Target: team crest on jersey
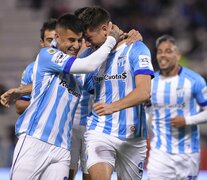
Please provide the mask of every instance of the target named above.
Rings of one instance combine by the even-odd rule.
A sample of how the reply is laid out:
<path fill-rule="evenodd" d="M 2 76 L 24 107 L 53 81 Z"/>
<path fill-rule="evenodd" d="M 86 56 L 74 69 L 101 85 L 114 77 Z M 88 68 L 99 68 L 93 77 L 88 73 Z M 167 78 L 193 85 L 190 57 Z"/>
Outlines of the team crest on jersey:
<path fill-rule="evenodd" d="M 181 98 L 184 97 L 184 89 L 182 88 L 177 88 L 176 92 L 177 96 L 177 97 Z"/>
<path fill-rule="evenodd" d="M 118 66 L 123 67 L 125 65 L 126 61 L 126 56 L 121 56 L 119 57 L 118 58 L 118 63 L 117 61 Z"/>
<path fill-rule="evenodd" d="M 50 54 L 53 54 L 57 51 L 55 49 L 51 48 L 46 51 Z"/>
<path fill-rule="evenodd" d="M 67 60 L 67 55 L 62 52 L 61 52 L 54 54 L 54 56 L 52 58 L 52 60 L 54 63 L 61 64 L 65 61 L 66 58 Z"/>
<path fill-rule="evenodd" d="M 151 58 L 149 56 L 145 55 L 139 55 L 138 60 L 139 58 L 139 67 L 146 67 L 150 66 Z"/>

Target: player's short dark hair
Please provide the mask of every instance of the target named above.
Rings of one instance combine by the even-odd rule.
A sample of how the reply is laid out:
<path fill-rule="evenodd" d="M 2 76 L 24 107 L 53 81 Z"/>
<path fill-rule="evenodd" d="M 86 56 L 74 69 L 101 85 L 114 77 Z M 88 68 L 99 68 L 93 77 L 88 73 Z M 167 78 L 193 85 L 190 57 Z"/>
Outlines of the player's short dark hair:
<path fill-rule="evenodd" d="M 110 13 L 106 10 L 105 9 L 98 6 L 94 6 L 92 7 L 87 7 L 79 16 L 79 17 L 83 23 L 86 30 L 87 29 L 94 29 L 103 24 L 108 23 L 111 19 Z"/>
<path fill-rule="evenodd" d="M 41 29 L 40 30 L 40 37 L 43 41 L 44 39 L 46 29 L 47 30 L 51 31 L 55 30 L 57 21 L 58 20 L 53 18 L 51 19 L 47 20 L 49 21 L 44 22 Z"/>
<path fill-rule="evenodd" d="M 77 8 L 79 9 L 75 10 L 74 15 L 79 18 L 84 11 L 88 8 L 90 7 L 84 7 L 82 8 Z"/>
<path fill-rule="evenodd" d="M 158 47 L 162 42 L 166 42 L 167 41 L 171 43 L 176 46 L 177 46 L 177 43 L 174 37 L 170 35 L 166 35 L 168 34 L 161 36 L 158 38 L 157 37 L 156 44 L 156 48 L 158 48 Z"/>
<path fill-rule="evenodd" d="M 59 18 L 58 18 L 56 27 L 60 27 L 71 30 L 72 31 L 76 33 L 80 33 L 84 31 L 84 27 L 83 24 L 79 18 L 74 15 L 70 14 L 64 14 L 64 15 Z"/>

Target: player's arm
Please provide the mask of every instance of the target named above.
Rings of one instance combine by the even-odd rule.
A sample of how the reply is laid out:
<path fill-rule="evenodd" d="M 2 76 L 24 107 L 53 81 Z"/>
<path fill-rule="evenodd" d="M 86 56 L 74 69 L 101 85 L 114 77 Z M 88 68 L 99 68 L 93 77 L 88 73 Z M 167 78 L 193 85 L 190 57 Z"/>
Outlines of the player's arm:
<path fill-rule="evenodd" d="M 102 102 L 98 102 L 93 105 L 93 109 L 95 110 L 98 115 L 104 115 L 111 114 L 113 113 L 121 110 L 127 108 L 144 103 L 144 102 L 149 101 L 150 97 L 151 85 L 151 75 L 138 75 L 135 77 L 136 87 L 136 88 L 125 97 L 121 99 L 110 104 L 109 104 Z"/>
<path fill-rule="evenodd" d="M 3 94 L 1 96 L 1 104 L 5 107 L 9 107 L 9 105 L 13 102 L 14 102 L 21 97 L 21 96 L 30 94 L 32 90 L 32 84 L 28 85 L 22 86 L 16 88 L 12 88 L 7 91 Z"/>
<path fill-rule="evenodd" d="M 115 25 L 114 24 L 112 28 L 112 24 L 110 22 L 110 30 L 106 40 L 104 44 L 97 50 L 93 53 L 87 57 L 83 58 L 78 58 L 72 63 L 71 68 L 69 63 L 68 66 L 69 68 L 65 68 L 69 70 L 68 72 L 73 73 L 87 73 L 95 71 L 107 58 L 107 57 L 111 51 L 118 41 L 120 36 L 120 32 L 121 32 L 117 26 Z M 67 65 L 65 66 L 67 67 Z"/>
<path fill-rule="evenodd" d="M 25 110 L 30 104 L 30 100 L 26 100 L 18 99 L 15 104 L 16 106 L 16 113 L 20 115 L 21 114 L 25 111 Z"/>

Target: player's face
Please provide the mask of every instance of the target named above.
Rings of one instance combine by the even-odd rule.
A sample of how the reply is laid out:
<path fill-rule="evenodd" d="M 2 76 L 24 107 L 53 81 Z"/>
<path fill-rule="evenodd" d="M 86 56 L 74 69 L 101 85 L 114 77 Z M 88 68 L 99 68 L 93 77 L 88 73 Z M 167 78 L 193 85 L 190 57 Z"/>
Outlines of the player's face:
<path fill-rule="evenodd" d="M 41 39 L 40 41 L 41 47 L 47 47 L 51 46 L 51 43 L 52 41 L 55 37 L 55 30 L 49 31 L 50 30 L 46 30 L 44 33 L 44 39 L 43 40 Z"/>
<path fill-rule="evenodd" d="M 107 36 L 107 30 L 108 26 L 106 25 L 102 25 L 97 28 L 95 29 L 87 29 L 85 33 L 85 38 L 92 46 L 96 46 L 100 47 L 105 41 Z"/>
<path fill-rule="evenodd" d="M 68 29 L 60 28 L 59 27 L 56 34 L 56 38 L 58 45 L 58 49 L 64 52 L 64 53 L 68 54 L 72 56 L 76 56 L 78 52 L 79 51 L 81 46 L 82 38 L 83 33 L 76 33 Z"/>
<path fill-rule="evenodd" d="M 169 73 L 174 70 L 178 67 L 178 62 L 180 58 L 180 55 L 176 47 L 176 46 L 171 43 L 167 41 L 165 41 L 160 44 L 157 49 L 157 61 L 161 72 L 164 72 Z"/>

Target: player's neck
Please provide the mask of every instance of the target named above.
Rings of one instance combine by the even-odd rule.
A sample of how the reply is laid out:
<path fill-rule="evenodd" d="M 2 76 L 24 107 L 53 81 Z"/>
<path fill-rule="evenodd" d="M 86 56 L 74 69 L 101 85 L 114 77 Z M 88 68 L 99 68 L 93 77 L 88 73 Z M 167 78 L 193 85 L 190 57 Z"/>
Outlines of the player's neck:
<path fill-rule="evenodd" d="M 176 66 L 172 69 L 170 70 L 165 70 L 161 71 L 161 75 L 165 77 L 172 77 L 178 75 L 180 68 L 180 66 L 178 65 Z"/>
<path fill-rule="evenodd" d="M 114 51 L 120 46 L 126 42 L 126 40 L 122 40 L 120 41 L 116 44 L 112 50 L 112 53 Z"/>

